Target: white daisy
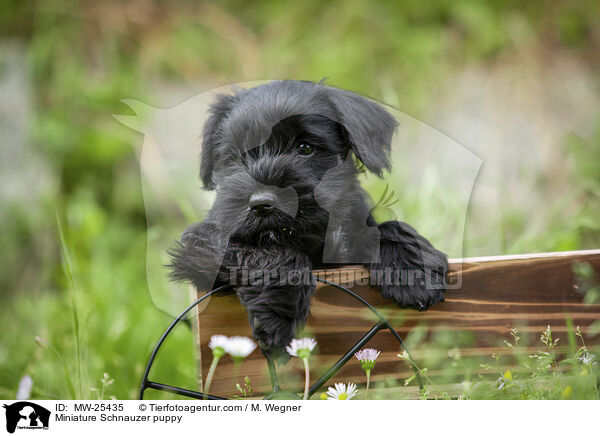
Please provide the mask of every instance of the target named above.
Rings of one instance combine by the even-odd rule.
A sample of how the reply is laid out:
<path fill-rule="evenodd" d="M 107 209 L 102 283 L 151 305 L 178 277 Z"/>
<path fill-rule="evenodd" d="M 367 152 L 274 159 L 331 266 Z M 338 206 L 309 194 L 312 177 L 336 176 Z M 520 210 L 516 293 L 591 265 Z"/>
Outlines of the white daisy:
<path fill-rule="evenodd" d="M 370 348 L 366 348 L 355 353 L 355 357 L 360 361 L 362 369 L 366 371 L 374 368 L 376 360 L 380 354 L 380 351 Z"/>
<path fill-rule="evenodd" d="M 343 383 L 336 383 L 335 387 L 329 387 L 327 392 L 328 400 L 349 400 L 358 394 L 358 390 L 355 384 L 351 383 L 347 385 Z"/>
<path fill-rule="evenodd" d="M 213 356 L 218 357 L 222 357 L 225 353 L 226 348 L 229 340 L 227 336 L 223 335 L 213 335 L 209 343 L 209 348 L 213 351 Z"/>
<path fill-rule="evenodd" d="M 286 351 L 292 356 L 296 356 L 302 360 L 305 368 L 305 386 L 303 398 L 304 400 L 308 400 L 309 386 L 310 381 L 309 364 L 309 357 L 311 353 L 317 344 L 316 340 L 313 338 L 301 338 L 299 339 L 293 339 L 290 344 L 286 347 Z"/>
<path fill-rule="evenodd" d="M 370 384 L 370 374 L 371 370 L 375 367 L 375 362 L 379 355 L 380 355 L 380 351 L 375 349 L 367 348 L 355 353 L 355 357 L 360 361 L 362 369 L 365 371 L 367 380 L 365 391 L 365 399 L 369 398 L 368 397 L 368 393 Z"/>
<path fill-rule="evenodd" d="M 313 350 L 317 344 L 316 340 L 312 338 L 301 338 L 299 339 L 293 339 L 290 344 L 286 347 L 286 351 L 292 356 L 296 356 L 302 359 L 308 358 Z"/>
<path fill-rule="evenodd" d="M 228 339 L 225 345 L 225 351 L 229 354 L 235 359 L 239 359 L 240 360 L 245 358 L 249 355 L 256 349 L 256 345 L 250 338 L 246 337 L 239 336 L 235 336 Z"/>
<path fill-rule="evenodd" d="M 579 359 L 583 365 L 596 365 L 596 362 L 594 362 L 595 355 L 588 352 L 586 352 L 586 353 L 579 357 Z"/>
<path fill-rule="evenodd" d="M 213 377 L 217 366 L 220 359 L 225 353 L 230 340 L 227 336 L 223 335 L 213 335 L 210 341 L 208 346 L 212 351 L 213 355 L 213 359 L 207 375 L 206 382 L 204 388 L 205 393 L 209 393 Z"/>

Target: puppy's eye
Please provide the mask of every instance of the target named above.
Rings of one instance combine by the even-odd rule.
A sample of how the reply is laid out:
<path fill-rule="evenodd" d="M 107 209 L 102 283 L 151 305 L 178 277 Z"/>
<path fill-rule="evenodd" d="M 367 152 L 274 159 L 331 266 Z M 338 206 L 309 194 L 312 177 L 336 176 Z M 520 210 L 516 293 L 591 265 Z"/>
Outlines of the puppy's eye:
<path fill-rule="evenodd" d="M 310 155 L 314 153 L 314 148 L 312 145 L 304 143 L 300 143 L 296 148 L 296 152 L 301 155 L 306 156 Z"/>

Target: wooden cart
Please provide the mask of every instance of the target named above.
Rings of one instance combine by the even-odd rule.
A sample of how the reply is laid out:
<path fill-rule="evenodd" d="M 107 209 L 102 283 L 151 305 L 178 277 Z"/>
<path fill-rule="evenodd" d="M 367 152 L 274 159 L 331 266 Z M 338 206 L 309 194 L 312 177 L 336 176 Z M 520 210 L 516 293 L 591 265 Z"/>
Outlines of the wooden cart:
<path fill-rule="evenodd" d="M 456 352 L 466 356 L 489 356 L 494 352 L 506 352 L 511 350 L 501 344 L 508 339 L 511 329 L 516 327 L 524 334 L 530 332 L 538 337 L 549 324 L 555 336 L 563 338 L 557 351 L 567 346 L 566 334 L 569 322 L 585 332 L 594 321 L 600 320 L 600 304 L 585 304 L 574 270 L 575 263 L 588 263 L 600 276 L 600 250 L 583 251 L 475 258 L 452 261 L 448 280 L 456 289 L 449 290 L 445 301 L 424 312 L 400 309 L 388 300 L 382 298 L 378 290 L 369 286 L 351 286 L 359 279 L 368 279 L 368 271 L 361 267 L 345 267 L 333 270 L 314 271 L 320 277 L 347 286 L 383 314 L 402 338 L 408 338 L 415 363 L 423 358 L 425 353 L 442 352 L 447 358 L 447 350 L 434 340 L 436 333 L 445 332 L 457 338 Z M 310 373 L 314 381 L 369 331 L 377 320 L 367 308 L 349 295 L 325 284 L 319 284 L 312 305 L 311 312 L 304 334 L 317 338 L 318 349 L 311 361 L 315 369 Z M 212 297 L 197 307 L 199 390 L 211 363 L 212 355 L 207 343 L 213 334 L 252 336 L 244 309 L 234 296 Z M 228 397 L 238 394 L 235 387 L 246 376 L 250 377 L 254 396 L 260 397 L 272 391 L 266 359 L 257 349 L 237 369 L 229 356 L 222 358 L 213 379 L 211 394 Z M 372 376 L 372 382 L 391 379 L 402 380 L 413 375 L 413 368 L 396 357 L 401 350 L 393 334 L 383 329 L 365 345 L 382 351 Z M 300 392 L 303 384 L 303 371 L 298 358 L 276 368 L 283 389 Z M 337 382 L 365 383 L 365 376 L 357 360 L 352 357 L 326 384 Z M 466 347 L 457 339 L 467 334 L 472 339 Z M 411 341 L 410 333 L 417 330 L 419 338 Z M 541 347 L 530 347 L 533 352 Z"/>

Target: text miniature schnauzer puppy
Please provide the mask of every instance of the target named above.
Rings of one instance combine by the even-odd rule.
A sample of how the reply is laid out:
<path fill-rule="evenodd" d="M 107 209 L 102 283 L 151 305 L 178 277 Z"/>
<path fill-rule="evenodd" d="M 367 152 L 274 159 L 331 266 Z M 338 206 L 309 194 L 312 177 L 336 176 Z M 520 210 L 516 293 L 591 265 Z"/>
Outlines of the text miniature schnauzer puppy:
<path fill-rule="evenodd" d="M 363 167 L 380 177 L 390 166 L 391 139 L 397 124 L 394 118 L 379 105 L 356 94 L 317 83 L 294 81 L 276 81 L 253 88 L 216 96 L 204 129 L 200 173 L 205 189 L 216 189 L 216 199 L 204 222 L 191 225 L 185 230 L 178 245 L 172 250 L 171 277 L 176 280 L 192 282 L 198 289 L 210 289 L 229 284 L 247 310 L 254 336 L 265 356 L 278 356 L 306 321 L 315 285 L 313 280 L 292 280 L 290 272 L 306 276 L 312 269 L 339 263 L 366 264 L 383 295 L 402 306 L 423 310 L 444 299 L 447 258 L 406 223 L 391 221 L 377 224 L 370 213 L 370 200 L 356 178 Z M 260 272 L 260 280 L 251 280 L 255 272 Z"/>

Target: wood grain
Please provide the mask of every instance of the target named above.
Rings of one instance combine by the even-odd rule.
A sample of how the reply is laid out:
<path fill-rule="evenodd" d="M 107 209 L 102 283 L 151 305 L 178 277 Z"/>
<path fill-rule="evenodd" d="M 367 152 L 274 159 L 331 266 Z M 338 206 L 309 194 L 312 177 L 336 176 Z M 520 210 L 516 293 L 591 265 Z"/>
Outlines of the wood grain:
<path fill-rule="evenodd" d="M 456 339 L 463 356 L 489 356 L 493 352 L 511 351 L 501 344 L 508 338 L 511 328 L 518 327 L 523 334 L 529 333 L 536 338 L 549 324 L 563 347 L 567 345 L 567 319 L 580 326 L 585 335 L 589 325 L 600 318 L 600 304 L 585 305 L 573 273 L 573 263 L 588 262 L 600 275 L 600 250 L 589 250 L 584 252 L 550 253 L 457 260 L 452 260 L 448 280 L 454 289 L 448 290 L 446 300 L 425 312 L 401 309 L 382 297 L 377 289 L 366 285 L 353 286 L 360 280 L 369 280 L 368 271 L 361 267 L 349 266 L 333 270 L 315 271 L 315 275 L 337 283 L 344 284 L 382 312 L 404 339 L 411 332 L 420 331 L 421 340 L 412 346 L 413 357 L 417 362 L 432 353 L 439 353 L 450 363 L 447 343 L 440 344 L 436 338 L 442 335 Z M 310 360 L 315 369 L 311 372 L 313 382 L 318 377 L 372 327 L 375 321 L 372 314 L 351 297 L 332 287 L 320 284 L 312 303 L 311 314 L 303 335 L 314 336 L 318 342 L 318 353 Z M 199 373 L 204 380 L 212 357 L 207 345 L 213 334 L 252 336 L 245 311 L 234 296 L 213 297 L 198 311 Z M 257 349 L 241 366 L 237 374 L 230 356 L 221 359 L 214 378 L 211 393 L 222 396 L 236 395 L 235 383 L 242 383 L 244 375 L 251 377 L 254 395 L 271 392 L 266 361 Z M 389 332 L 381 331 L 367 345 L 382 350 L 371 380 L 403 379 L 413 374 L 408 365 L 397 358 L 398 345 Z M 299 359 L 291 359 L 287 364 L 277 367 L 283 389 L 302 390 L 303 372 Z M 364 382 L 364 374 L 357 360 L 353 359 L 329 382 Z M 533 344 L 524 344 L 528 353 L 541 348 Z"/>

